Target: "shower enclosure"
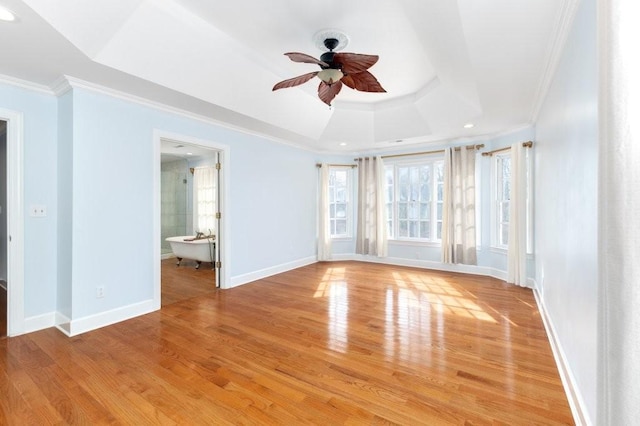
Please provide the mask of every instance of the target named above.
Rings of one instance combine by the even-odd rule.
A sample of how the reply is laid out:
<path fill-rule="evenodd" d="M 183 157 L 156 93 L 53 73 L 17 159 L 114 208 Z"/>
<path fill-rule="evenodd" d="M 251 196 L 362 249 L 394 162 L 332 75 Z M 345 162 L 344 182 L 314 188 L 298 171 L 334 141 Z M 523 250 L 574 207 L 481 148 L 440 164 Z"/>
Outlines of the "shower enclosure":
<path fill-rule="evenodd" d="M 165 238 L 176 236 L 188 235 L 189 223 L 192 213 L 189 203 L 189 180 L 191 176 L 189 172 L 187 160 L 174 160 L 176 161 L 162 162 L 161 167 L 161 255 L 167 255 L 172 253 L 171 247 Z"/>

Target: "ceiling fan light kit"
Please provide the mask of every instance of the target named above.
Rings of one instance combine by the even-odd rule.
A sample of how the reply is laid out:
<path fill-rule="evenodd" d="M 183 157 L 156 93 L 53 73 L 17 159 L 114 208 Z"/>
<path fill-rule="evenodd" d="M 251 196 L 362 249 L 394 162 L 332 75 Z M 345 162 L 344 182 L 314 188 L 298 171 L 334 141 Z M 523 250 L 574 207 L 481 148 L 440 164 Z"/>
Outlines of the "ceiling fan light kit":
<path fill-rule="evenodd" d="M 365 92 L 386 92 L 377 80 L 368 70 L 372 66 L 378 61 L 378 56 L 365 54 L 334 52 L 345 47 L 349 40 L 344 34 L 334 30 L 324 30 L 317 33 L 314 37 L 317 46 L 322 37 L 322 46 L 330 51 L 321 54 L 320 59 L 298 52 L 284 53 L 294 62 L 318 64 L 322 70 L 305 74 L 277 83 L 272 90 L 276 90 L 301 85 L 317 76 L 321 81 L 318 88 L 318 97 L 330 107 L 332 101 L 342 88 L 343 84 L 352 89 Z"/>

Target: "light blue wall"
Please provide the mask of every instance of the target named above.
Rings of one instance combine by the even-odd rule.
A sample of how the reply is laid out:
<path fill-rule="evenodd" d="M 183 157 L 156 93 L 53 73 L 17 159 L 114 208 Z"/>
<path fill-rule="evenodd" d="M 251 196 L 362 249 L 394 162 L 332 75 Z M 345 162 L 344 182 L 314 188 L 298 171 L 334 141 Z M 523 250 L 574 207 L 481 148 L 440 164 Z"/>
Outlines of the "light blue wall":
<path fill-rule="evenodd" d="M 56 238 L 57 208 L 56 192 L 57 108 L 57 99 L 52 96 L 0 83 L 0 107 L 9 110 L 22 112 L 24 120 L 24 142 L 23 153 L 25 160 L 24 173 L 24 260 L 25 264 L 24 283 L 25 316 L 30 317 L 53 312 L 56 306 L 56 260 L 57 242 Z M 43 218 L 34 218 L 29 216 L 28 209 L 31 204 L 47 205 L 47 216 Z"/>
<path fill-rule="evenodd" d="M 580 5 L 559 66 L 537 123 L 537 144 L 535 152 L 536 200 L 535 216 L 536 228 L 536 273 L 543 300 L 567 362 L 591 420 L 596 420 L 597 290 L 597 246 L 598 108 L 597 44 L 596 39 L 596 0 L 583 0 Z"/>
<path fill-rule="evenodd" d="M 72 209 L 73 197 L 73 99 L 71 91 L 58 98 L 58 145 L 57 162 L 58 166 L 57 183 L 58 218 L 57 225 L 57 235 L 61 237 L 57 241 L 57 311 L 61 314 L 70 319 L 72 315 L 72 233 L 73 213 Z M 25 162 L 29 160 L 25 158 Z"/>
<path fill-rule="evenodd" d="M 229 198 L 231 233 L 226 240 L 230 245 L 231 277 L 250 273 L 315 255 L 315 193 L 308 188 L 314 188 L 316 181 L 314 156 L 308 152 L 266 140 L 80 89 L 73 89 L 73 104 L 73 318 L 78 318 L 151 299 L 153 295 L 153 133 L 154 129 L 201 139 L 216 141 L 230 146 L 230 194 Z M 98 286 L 105 287 L 105 297 L 97 300 L 95 293 Z"/>

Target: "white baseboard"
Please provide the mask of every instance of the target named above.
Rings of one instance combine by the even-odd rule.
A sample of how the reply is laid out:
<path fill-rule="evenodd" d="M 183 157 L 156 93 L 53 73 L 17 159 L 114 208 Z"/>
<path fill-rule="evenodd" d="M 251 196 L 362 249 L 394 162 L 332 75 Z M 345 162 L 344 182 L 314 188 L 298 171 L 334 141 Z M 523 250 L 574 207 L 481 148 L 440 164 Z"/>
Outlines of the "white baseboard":
<path fill-rule="evenodd" d="M 282 264 L 238 276 L 231 277 L 229 285 L 225 288 L 231 288 L 254 281 L 304 266 L 318 262 L 315 256 L 313 256 Z"/>
<path fill-rule="evenodd" d="M 548 316 L 544 302 L 537 289 L 533 290 L 536 302 L 544 324 L 559 373 L 576 425 L 581 426 L 589 426 L 593 425 L 589 417 L 584 400 L 567 361 L 566 357 L 557 337 L 553 324 Z"/>
<path fill-rule="evenodd" d="M 74 336 L 103 327 L 123 321 L 155 311 L 153 304 L 153 299 L 145 301 L 84 317 L 72 320 L 66 324 L 62 323 L 58 324 L 58 329 L 69 336 Z"/>
<path fill-rule="evenodd" d="M 24 323 L 24 334 L 29 333 L 41 330 L 55 326 L 56 322 L 56 313 L 54 312 L 39 315 L 25 318 Z"/>
<path fill-rule="evenodd" d="M 489 267 L 473 265 L 453 264 L 446 264 L 440 262 L 416 259 L 395 258 L 387 257 L 384 258 L 373 256 L 353 254 L 338 254 L 332 256 L 331 261 L 343 261 L 348 260 L 368 262 L 392 265 L 415 267 L 441 271 L 469 274 L 486 276 L 490 276 L 501 280 L 506 281 L 507 275 L 506 271 L 504 271 Z M 535 281 L 529 279 L 529 285 L 533 288 L 535 285 Z"/>

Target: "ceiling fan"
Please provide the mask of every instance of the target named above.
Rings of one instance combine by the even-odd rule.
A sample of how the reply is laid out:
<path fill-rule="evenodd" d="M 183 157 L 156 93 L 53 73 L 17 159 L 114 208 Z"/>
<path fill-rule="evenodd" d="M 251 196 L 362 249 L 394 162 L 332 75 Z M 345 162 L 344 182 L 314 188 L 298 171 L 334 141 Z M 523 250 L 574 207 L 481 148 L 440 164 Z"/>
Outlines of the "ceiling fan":
<path fill-rule="evenodd" d="M 317 76 L 321 81 L 318 88 L 318 97 L 330 107 L 332 101 L 342 88 L 343 84 L 352 89 L 365 92 L 386 92 L 375 77 L 367 70 L 379 60 L 378 55 L 371 55 L 333 51 L 340 42 L 335 38 L 326 38 L 323 44 L 329 51 L 322 54 L 319 60 L 305 53 L 294 52 L 284 53 L 294 62 L 319 64 L 321 70 L 305 74 L 277 83 L 272 90 L 293 87 L 304 83 Z"/>

